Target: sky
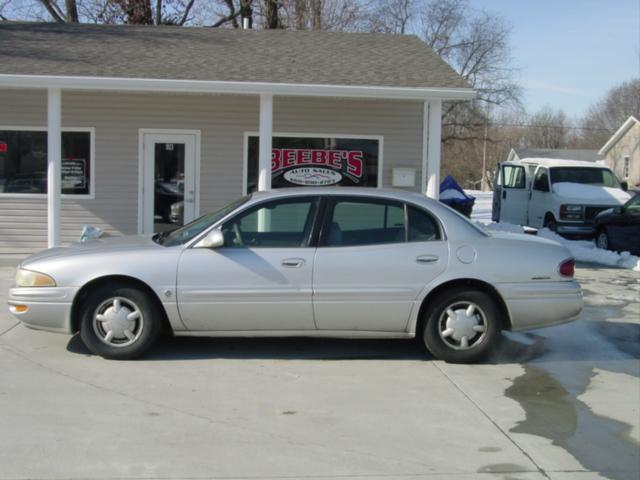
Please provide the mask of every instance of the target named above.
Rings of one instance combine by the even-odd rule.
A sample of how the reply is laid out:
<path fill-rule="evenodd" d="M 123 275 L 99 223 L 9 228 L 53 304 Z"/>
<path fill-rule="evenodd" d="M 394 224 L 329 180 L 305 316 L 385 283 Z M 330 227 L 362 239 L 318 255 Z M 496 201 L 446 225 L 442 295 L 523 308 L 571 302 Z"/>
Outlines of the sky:
<path fill-rule="evenodd" d="M 524 105 L 528 111 L 533 112 L 546 105 L 562 109 L 571 117 L 579 117 L 594 103 L 603 97 L 610 88 L 630 79 L 640 77 L 640 0 L 469 0 L 472 7 L 501 14 L 512 27 L 513 64 L 519 68 L 518 79 L 524 90 Z"/>

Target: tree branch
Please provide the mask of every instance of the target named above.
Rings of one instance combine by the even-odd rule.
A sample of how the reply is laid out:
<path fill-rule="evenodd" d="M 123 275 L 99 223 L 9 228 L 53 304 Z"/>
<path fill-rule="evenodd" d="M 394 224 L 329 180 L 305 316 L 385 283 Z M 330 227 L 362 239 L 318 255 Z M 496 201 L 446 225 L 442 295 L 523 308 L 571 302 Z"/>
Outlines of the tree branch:
<path fill-rule="evenodd" d="M 240 13 L 239 11 L 228 15 L 228 16 L 222 18 L 210 26 L 210 28 L 215 28 L 219 27 L 225 23 L 232 20 L 236 19 L 239 15 Z"/>
<path fill-rule="evenodd" d="M 59 23 L 65 23 L 64 15 L 59 9 L 53 0 L 39 0 L 41 4 L 45 7 L 54 20 Z"/>
<path fill-rule="evenodd" d="M 178 25 L 183 26 L 186 22 L 188 20 L 188 16 L 194 4 L 195 0 L 189 0 L 189 2 L 185 8 L 184 12 L 182 17 L 178 23 Z"/>

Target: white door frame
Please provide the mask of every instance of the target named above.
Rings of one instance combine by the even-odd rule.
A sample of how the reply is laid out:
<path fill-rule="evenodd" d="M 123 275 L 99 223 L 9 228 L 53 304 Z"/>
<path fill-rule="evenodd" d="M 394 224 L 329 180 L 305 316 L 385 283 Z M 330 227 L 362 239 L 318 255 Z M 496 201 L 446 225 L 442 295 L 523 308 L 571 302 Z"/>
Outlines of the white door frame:
<path fill-rule="evenodd" d="M 142 234 L 144 230 L 144 214 L 145 200 L 149 192 L 145 192 L 145 153 L 144 148 L 146 135 L 171 136 L 190 136 L 194 137 L 194 167 L 193 171 L 194 181 L 194 217 L 198 218 L 200 210 L 200 170 L 201 148 L 201 130 L 169 129 L 141 128 L 139 130 L 138 175 L 138 234 Z M 186 173 L 186 163 L 187 159 L 185 157 L 185 175 Z M 166 143 L 180 143 L 169 141 Z"/>

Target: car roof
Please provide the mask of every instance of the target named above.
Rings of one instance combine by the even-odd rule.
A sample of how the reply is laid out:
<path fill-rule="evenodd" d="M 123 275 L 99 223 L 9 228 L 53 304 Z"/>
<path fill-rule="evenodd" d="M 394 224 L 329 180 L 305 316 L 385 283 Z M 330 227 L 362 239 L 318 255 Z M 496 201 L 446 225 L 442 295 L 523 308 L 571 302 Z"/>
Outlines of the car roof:
<path fill-rule="evenodd" d="M 516 161 L 504 162 L 508 164 L 534 164 L 549 167 L 570 167 L 593 168 L 597 168 L 604 169 L 609 168 L 604 165 L 598 163 L 585 161 L 561 159 L 545 158 L 526 158 Z"/>
<path fill-rule="evenodd" d="M 311 195 L 334 196 L 338 195 L 343 196 L 363 196 L 393 199 L 400 201 L 404 201 L 424 203 L 428 203 L 432 202 L 437 204 L 438 202 L 421 193 L 394 189 L 369 187 L 293 187 L 276 189 L 268 191 L 255 192 L 252 194 L 254 199 L 294 196 L 306 196 Z"/>

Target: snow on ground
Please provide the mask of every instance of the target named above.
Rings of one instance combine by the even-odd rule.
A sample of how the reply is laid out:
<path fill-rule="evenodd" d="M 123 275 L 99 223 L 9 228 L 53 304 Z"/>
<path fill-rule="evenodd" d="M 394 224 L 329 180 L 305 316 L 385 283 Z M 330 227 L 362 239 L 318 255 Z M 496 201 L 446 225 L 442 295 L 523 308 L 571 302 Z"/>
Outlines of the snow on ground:
<path fill-rule="evenodd" d="M 545 228 L 538 231 L 538 236 L 553 240 L 567 247 L 577 261 L 588 262 L 609 266 L 620 267 L 640 271 L 640 258 L 626 252 L 618 253 L 597 248 L 593 240 L 568 240 Z M 517 233 L 524 233 L 524 227 L 507 223 L 496 223 L 491 221 L 492 197 L 492 192 L 485 192 L 469 190 L 468 194 L 476 197 L 471 219 L 481 224 L 490 231 L 499 231 Z"/>

